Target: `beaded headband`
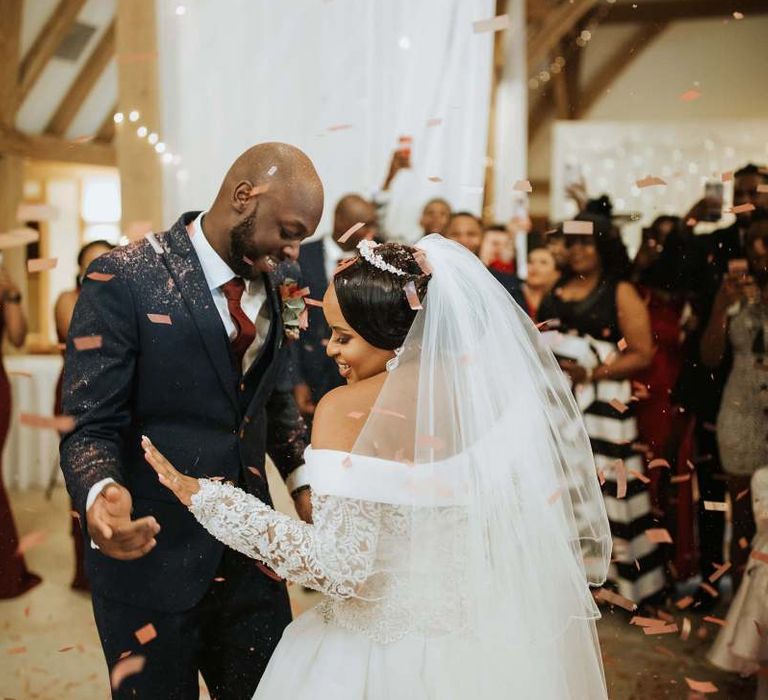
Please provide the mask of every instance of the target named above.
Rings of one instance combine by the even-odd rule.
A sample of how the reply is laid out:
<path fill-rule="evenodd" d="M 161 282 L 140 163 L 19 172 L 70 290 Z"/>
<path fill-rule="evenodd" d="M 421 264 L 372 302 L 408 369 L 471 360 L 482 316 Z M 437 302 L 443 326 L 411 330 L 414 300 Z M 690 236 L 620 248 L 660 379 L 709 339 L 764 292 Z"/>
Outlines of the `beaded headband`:
<path fill-rule="evenodd" d="M 388 263 L 382 258 L 374 252 L 378 244 L 370 240 L 364 239 L 357 244 L 357 248 L 360 253 L 360 256 L 373 266 L 383 271 L 400 276 L 407 276 L 407 273 Z"/>

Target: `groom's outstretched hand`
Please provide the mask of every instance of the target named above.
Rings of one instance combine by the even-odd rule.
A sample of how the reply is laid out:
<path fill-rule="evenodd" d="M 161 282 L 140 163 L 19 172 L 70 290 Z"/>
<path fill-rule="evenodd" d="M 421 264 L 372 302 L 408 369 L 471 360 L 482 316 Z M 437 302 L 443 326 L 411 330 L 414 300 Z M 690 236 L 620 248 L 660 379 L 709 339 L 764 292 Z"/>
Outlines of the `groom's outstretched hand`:
<path fill-rule="evenodd" d="M 129 490 L 113 482 L 105 487 L 87 512 L 88 534 L 103 554 L 119 560 L 130 560 L 140 558 L 153 549 L 156 544 L 155 536 L 160 530 L 160 526 L 152 516 L 131 520 L 132 500 Z"/>

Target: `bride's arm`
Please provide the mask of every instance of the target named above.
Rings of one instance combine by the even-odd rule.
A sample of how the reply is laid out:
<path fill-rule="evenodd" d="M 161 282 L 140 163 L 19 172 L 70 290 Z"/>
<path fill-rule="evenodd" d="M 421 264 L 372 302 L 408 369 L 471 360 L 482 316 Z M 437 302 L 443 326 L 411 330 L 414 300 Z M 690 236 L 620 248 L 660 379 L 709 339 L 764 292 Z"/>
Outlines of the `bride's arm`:
<path fill-rule="evenodd" d="M 308 524 L 276 511 L 255 497 L 230 484 L 200 479 L 200 491 L 193 495 L 189 509 L 196 518 L 212 535 L 232 548 L 263 562 L 284 578 L 335 597 L 344 598 L 355 597 L 359 587 L 369 577 L 375 553 L 379 523 L 379 504 L 332 496 L 313 496 L 315 526 Z"/>
<path fill-rule="evenodd" d="M 369 576 L 375 555 L 381 506 L 375 503 L 332 496 L 315 496 L 315 525 L 304 523 L 274 510 L 255 497 L 229 484 L 190 477 L 178 472 L 148 440 L 143 438 L 145 457 L 158 474 L 161 483 L 171 490 L 213 536 L 234 549 L 265 563 L 282 577 L 333 596 L 342 598 L 355 597 L 360 586 Z"/>

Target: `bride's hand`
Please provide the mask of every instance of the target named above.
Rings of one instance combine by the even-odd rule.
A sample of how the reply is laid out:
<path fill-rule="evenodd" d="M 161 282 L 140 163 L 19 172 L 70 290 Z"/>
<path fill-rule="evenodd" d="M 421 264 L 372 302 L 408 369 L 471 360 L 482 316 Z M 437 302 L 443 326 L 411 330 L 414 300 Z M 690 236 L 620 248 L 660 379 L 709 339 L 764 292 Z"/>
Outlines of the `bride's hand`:
<path fill-rule="evenodd" d="M 145 459 L 157 473 L 161 483 L 174 493 L 179 500 L 186 506 L 191 505 L 192 496 L 200 490 L 198 479 L 184 475 L 177 471 L 164 456 L 160 453 L 146 436 L 142 436 L 142 446 L 145 452 Z"/>

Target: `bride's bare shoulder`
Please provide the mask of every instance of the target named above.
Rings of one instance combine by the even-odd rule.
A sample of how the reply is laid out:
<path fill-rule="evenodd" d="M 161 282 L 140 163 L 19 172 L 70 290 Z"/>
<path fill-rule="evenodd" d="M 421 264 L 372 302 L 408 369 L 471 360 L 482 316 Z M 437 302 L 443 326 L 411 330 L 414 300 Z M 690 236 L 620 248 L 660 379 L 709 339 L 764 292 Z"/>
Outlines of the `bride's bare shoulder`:
<path fill-rule="evenodd" d="M 339 387 L 326 394 L 317 405 L 313 419 L 311 442 L 314 449 L 331 449 L 343 451 L 351 450 L 380 391 L 383 381 L 375 378 Z"/>

